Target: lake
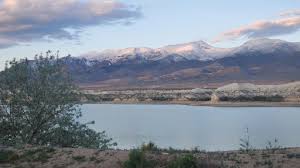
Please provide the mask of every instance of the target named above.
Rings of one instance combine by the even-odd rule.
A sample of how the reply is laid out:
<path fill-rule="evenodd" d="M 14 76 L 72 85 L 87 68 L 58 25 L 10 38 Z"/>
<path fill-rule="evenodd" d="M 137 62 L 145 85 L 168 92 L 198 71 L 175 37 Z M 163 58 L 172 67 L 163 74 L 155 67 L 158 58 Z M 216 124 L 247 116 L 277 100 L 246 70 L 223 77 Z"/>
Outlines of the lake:
<path fill-rule="evenodd" d="M 152 141 L 160 147 L 166 148 L 171 147 L 181 149 L 189 149 L 197 147 L 203 150 L 213 151 L 224 150 L 234 150 L 239 149 L 240 138 L 244 137 L 247 127 L 249 130 L 250 142 L 253 147 L 258 148 L 265 148 L 268 140 L 278 139 L 281 146 L 288 147 L 300 147 L 300 108 L 294 107 L 209 107 L 197 106 L 175 105 L 128 105 L 106 104 L 87 104 L 82 106 L 82 110 L 83 116 L 81 120 L 83 122 L 94 120 L 96 123 L 90 127 L 100 132 L 105 130 L 109 136 L 113 138 L 118 144 L 118 148 L 123 149 L 129 149 L 139 146 L 144 142 Z"/>

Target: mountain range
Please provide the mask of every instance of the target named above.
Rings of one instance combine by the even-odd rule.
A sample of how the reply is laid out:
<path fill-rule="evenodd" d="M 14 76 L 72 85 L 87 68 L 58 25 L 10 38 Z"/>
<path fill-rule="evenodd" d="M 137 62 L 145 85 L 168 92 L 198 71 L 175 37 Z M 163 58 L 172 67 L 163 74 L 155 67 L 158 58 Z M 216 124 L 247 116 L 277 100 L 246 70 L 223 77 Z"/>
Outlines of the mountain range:
<path fill-rule="evenodd" d="M 81 87 L 111 89 L 146 88 L 184 88 L 207 87 L 215 87 L 234 82 L 249 82 L 259 84 L 274 84 L 300 80 L 300 43 L 296 42 L 290 42 L 274 39 L 255 39 L 233 48 L 220 48 L 214 47 L 202 41 L 193 42 L 167 46 L 159 48 L 149 48 L 145 47 L 114 50 L 107 50 L 100 52 L 90 52 L 77 57 L 64 57 L 65 64 L 75 80 Z"/>

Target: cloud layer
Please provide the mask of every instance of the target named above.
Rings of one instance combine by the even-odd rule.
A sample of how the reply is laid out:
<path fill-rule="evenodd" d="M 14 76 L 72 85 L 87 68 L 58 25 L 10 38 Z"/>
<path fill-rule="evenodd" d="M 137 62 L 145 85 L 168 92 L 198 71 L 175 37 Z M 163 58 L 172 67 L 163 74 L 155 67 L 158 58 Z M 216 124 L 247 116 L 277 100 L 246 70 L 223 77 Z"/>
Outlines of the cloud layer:
<path fill-rule="evenodd" d="M 293 9 L 295 10 L 290 10 L 282 12 L 280 15 L 280 16 L 285 17 L 296 16 L 300 16 L 300 9 Z"/>
<path fill-rule="evenodd" d="M 253 38 L 270 37 L 280 35 L 284 35 L 296 32 L 300 29 L 300 10 L 293 10 L 289 11 L 286 11 L 280 14 L 281 18 L 269 21 L 258 21 L 251 24 L 234 29 L 223 33 L 217 37 L 214 41 L 214 42 L 218 42 L 226 40 L 232 40 L 244 37 L 249 38 Z"/>
<path fill-rule="evenodd" d="M 113 0 L 0 0 L 0 48 L 4 48 L 22 43 L 31 42 L 35 40 L 56 39 L 74 39 L 78 37 L 78 34 L 81 28 L 94 25 L 122 23 L 127 24 L 142 16 L 138 8 Z"/>

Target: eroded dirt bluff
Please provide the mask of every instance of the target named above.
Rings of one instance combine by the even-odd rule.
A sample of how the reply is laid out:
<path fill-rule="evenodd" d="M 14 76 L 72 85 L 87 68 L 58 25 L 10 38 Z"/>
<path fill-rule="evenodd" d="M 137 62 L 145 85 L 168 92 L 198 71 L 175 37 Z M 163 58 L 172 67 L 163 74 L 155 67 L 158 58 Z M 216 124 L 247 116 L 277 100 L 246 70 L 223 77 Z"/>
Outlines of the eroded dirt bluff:
<path fill-rule="evenodd" d="M 84 95 L 83 102 L 208 102 L 212 103 L 223 102 L 287 102 L 300 103 L 300 82 L 295 82 L 286 84 L 278 85 L 256 85 L 248 83 L 234 83 L 215 89 L 202 89 L 200 88 L 184 90 L 136 90 L 114 91 L 103 91 L 95 89 L 91 90 L 83 90 Z"/>

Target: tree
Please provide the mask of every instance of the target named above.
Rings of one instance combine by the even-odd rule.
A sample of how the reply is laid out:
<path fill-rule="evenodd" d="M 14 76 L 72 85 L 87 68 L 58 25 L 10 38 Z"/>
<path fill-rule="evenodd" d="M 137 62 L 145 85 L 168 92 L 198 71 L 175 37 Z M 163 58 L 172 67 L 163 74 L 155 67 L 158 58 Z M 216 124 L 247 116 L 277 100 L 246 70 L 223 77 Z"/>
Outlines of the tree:
<path fill-rule="evenodd" d="M 93 130 L 88 128 L 88 124 L 92 124 L 93 122 L 82 124 L 78 122 L 78 118 L 82 116 L 79 104 L 80 100 L 80 93 L 72 81 L 69 74 L 66 69 L 62 60 L 52 54 L 48 51 L 46 56 L 36 56 L 34 60 L 30 61 L 26 59 L 18 60 L 14 59 L 6 64 L 5 70 L 0 73 L 0 143 L 7 145 L 25 144 L 40 145 L 48 145 L 66 147 L 79 147 L 106 148 L 112 145 L 111 141 L 103 131 L 99 133 Z"/>

